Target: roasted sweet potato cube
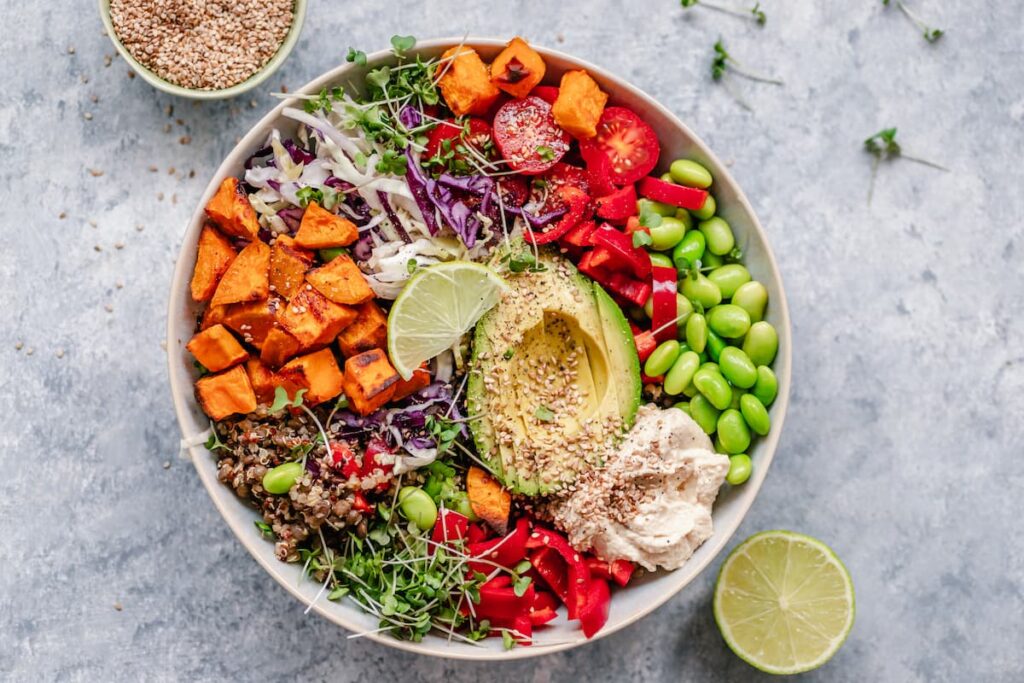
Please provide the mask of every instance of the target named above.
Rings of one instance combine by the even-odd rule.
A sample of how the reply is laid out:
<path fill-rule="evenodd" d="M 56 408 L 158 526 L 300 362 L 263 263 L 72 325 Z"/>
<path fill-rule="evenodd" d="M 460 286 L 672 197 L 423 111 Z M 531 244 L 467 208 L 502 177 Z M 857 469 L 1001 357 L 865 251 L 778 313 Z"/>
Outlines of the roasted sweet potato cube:
<path fill-rule="evenodd" d="M 206 307 L 201 318 L 200 329 L 205 330 L 214 325 L 222 323 L 229 307 L 221 305 L 216 307 L 211 305 Z"/>
<path fill-rule="evenodd" d="M 341 254 L 325 265 L 310 271 L 306 277 L 307 281 L 329 299 L 340 304 L 359 304 L 371 300 L 374 296 L 373 292 L 359 268 L 349 256 Z"/>
<path fill-rule="evenodd" d="M 275 311 L 277 300 L 263 300 L 254 302 L 234 304 L 227 306 L 223 318 L 223 324 L 241 336 L 244 342 L 259 348 L 263 345 L 264 341 L 276 322 Z"/>
<path fill-rule="evenodd" d="M 229 177 L 222 182 L 214 196 L 206 206 L 206 213 L 225 234 L 251 240 L 256 239 L 259 229 L 259 223 L 255 212 L 238 179 L 234 177 Z"/>
<path fill-rule="evenodd" d="M 442 56 L 438 69 L 444 72 L 438 84 L 446 103 L 457 117 L 469 114 L 481 115 L 485 114 L 500 94 L 498 88 L 492 83 L 488 69 L 476 51 L 469 47 L 461 45 L 447 50 Z"/>
<path fill-rule="evenodd" d="M 373 349 L 347 359 L 345 363 L 344 390 L 349 402 L 350 409 L 362 415 L 367 415 L 376 411 L 392 398 L 400 377 L 388 360 L 382 349 Z"/>
<path fill-rule="evenodd" d="M 552 108 L 552 114 L 557 124 L 579 140 L 596 136 L 596 127 L 609 96 L 604 93 L 585 70 L 567 71 L 562 78 L 558 96 Z"/>
<path fill-rule="evenodd" d="M 206 225 L 202 228 L 199 238 L 196 264 L 190 286 L 192 298 L 196 301 L 208 301 L 213 295 L 222 276 L 235 258 L 237 254 L 230 241 L 210 225 Z"/>
<path fill-rule="evenodd" d="M 315 202 L 311 202 L 305 210 L 299 229 L 294 238 L 294 244 L 300 247 L 308 249 L 322 249 L 346 246 L 358 240 L 358 230 L 354 224 L 345 218 L 334 214 L 322 208 Z"/>
<path fill-rule="evenodd" d="M 258 403 L 263 404 L 273 403 L 276 387 L 282 383 L 274 371 L 256 358 L 250 358 L 244 365 Z"/>
<path fill-rule="evenodd" d="M 508 531 L 508 523 L 511 507 L 511 495 L 500 483 L 484 470 L 476 466 L 470 466 L 467 472 L 466 479 L 467 495 L 473 512 L 487 523 L 500 535 L 505 535 Z"/>
<path fill-rule="evenodd" d="M 290 395 L 294 395 L 296 387 L 308 389 L 302 398 L 307 405 L 315 405 L 339 395 L 343 388 L 343 374 L 339 368 L 332 352 L 328 347 L 319 351 L 295 358 L 283 366 L 278 373 Z"/>
<path fill-rule="evenodd" d="M 244 361 L 248 356 L 247 352 L 226 327 L 218 324 L 196 334 L 188 343 L 186 347 L 201 365 L 211 372 L 218 372 Z"/>
<path fill-rule="evenodd" d="M 281 305 L 277 312 L 277 320 L 282 327 L 299 341 L 303 348 L 312 348 L 318 345 L 331 343 L 340 331 L 353 322 L 357 316 L 356 310 L 352 307 L 336 304 L 308 285 L 304 285 L 290 301 Z"/>
<path fill-rule="evenodd" d="M 231 263 L 222 276 L 211 301 L 212 305 L 221 305 L 265 299 L 269 296 L 269 272 L 271 248 L 257 239 L 245 247 Z"/>
<path fill-rule="evenodd" d="M 271 290 L 287 299 L 291 298 L 303 284 L 306 271 L 311 264 L 311 260 L 307 260 L 299 250 L 277 241 L 271 250 L 269 277 L 269 285 Z"/>
<path fill-rule="evenodd" d="M 347 358 L 375 348 L 385 348 L 387 341 L 387 318 L 379 306 L 373 301 L 369 301 L 357 307 L 358 315 L 354 322 L 340 332 L 337 338 L 340 351 Z"/>
<path fill-rule="evenodd" d="M 295 239 L 291 235 L 285 234 L 280 234 L 275 237 L 273 241 L 274 245 L 286 246 L 292 249 L 302 258 L 311 264 L 315 257 L 315 252 L 311 250 L 303 248 L 295 243 Z"/>
<path fill-rule="evenodd" d="M 260 359 L 266 366 L 277 368 L 299 353 L 302 349 L 302 345 L 296 338 L 276 324 L 268 333 L 261 347 Z"/>
<path fill-rule="evenodd" d="M 400 377 L 391 401 L 398 401 L 411 395 L 429 386 L 431 382 L 430 374 L 425 362 L 421 367 L 414 370 L 412 377 L 408 380 L 405 380 Z"/>
<path fill-rule="evenodd" d="M 255 410 L 257 403 L 255 394 L 248 376 L 243 366 L 236 366 L 228 370 L 201 378 L 195 384 L 197 398 L 204 412 L 213 420 L 220 420 L 232 414 L 246 414 Z"/>
<path fill-rule="evenodd" d="M 523 39 L 517 36 L 512 39 L 504 50 L 495 58 L 490 67 L 491 81 L 497 88 L 516 98 L 526 97 L 534 87 L 540 83 L 544 76 L 547 67 L 542 57 Z"/>

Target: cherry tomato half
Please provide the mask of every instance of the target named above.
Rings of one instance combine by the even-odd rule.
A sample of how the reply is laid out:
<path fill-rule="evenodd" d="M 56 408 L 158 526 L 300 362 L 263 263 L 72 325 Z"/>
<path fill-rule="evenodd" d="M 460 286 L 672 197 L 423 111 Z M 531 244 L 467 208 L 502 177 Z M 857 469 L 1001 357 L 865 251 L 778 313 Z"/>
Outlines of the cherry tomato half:
<path fill-rule="evenodd" d="M 538 97 L 530 96 L 520 100 L 511 100 L 500 107 L 494 119 L 493 128 L 494 139 L 504 159 L 508 161 L 511 169 L 527 175 L 536 175 L 545 172 L 561 159 L 569 149 L 571 136 L 557 125 L 552 115 L 551 105 Z"/>
<path fill-rule="evenodd" d="M 422 157 L 425 162 L 437 157 L 443 159 L 448 152 L 452 152 L 452 159 L 458 161 L 465 160 L 465 155 L 457 150 L 458 145 L 471 145 L 483 155 L 488 158 L 493 157 L 492 151 L 492 134 L 491 127 L 485 120 L 471 116 L 461 124 L 456 119 L 448 119 L 434 127 L 428 134 L 428 140 Z"/>
<path fill-rule="evenodd" d="M 608 176 L 613 183 L 620 186 L 632 183 L 647 175 L 656 165 L 660 152 L 660 146 L 654 130 L 631 110 L 621 107 L 607 107 L 598 121 L 596 137 L 581 142 L 581 153 L 589 165 L 594 164 L 599 155 L 605 157 L 609 161 Z"/>

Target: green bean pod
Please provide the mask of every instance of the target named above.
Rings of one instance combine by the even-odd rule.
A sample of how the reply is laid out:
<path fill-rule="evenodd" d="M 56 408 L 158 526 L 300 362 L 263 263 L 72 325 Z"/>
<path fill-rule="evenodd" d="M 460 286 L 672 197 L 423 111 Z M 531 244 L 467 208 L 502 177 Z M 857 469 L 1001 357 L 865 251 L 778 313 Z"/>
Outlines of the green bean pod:
<path fill-rule="evenodd" d="M 744 453 L 734 455 L 730 456 L 730 464 L 726 479 L 729 484 L 735 486 L 745 483 L 749 478 L 752 472 L 752 462 L 748 455 Z"/>
<path fill-rule="evenodd" d="M 399 509 L 406 518 L 415 523 L 418 528 L 423 531 L 430 530 L 435 524 L 438 513 L 437 506 L 427 493 L 421 488 L 413 486 L 405 486 L 398 492 L 398 501 Z"/>
<path fill-rule="evenodd" d="M 679 184 L 691 187 L 705 189 L 711 186 L 713 178 L 709 170 L 697 162 L 687 159 L 679 159 L 671 163 L 669 173 L 672 179 Z"/>
<path fill-rule="evenodd" d="M 707 220 L 714 216 L 717 209 L 716 201 L 713 195 L 709 193 L 704 203 L 701 208 L 695 211 L 691 211 L 692 216 L 699 220 Z"/>
<path fill-rule="evenodd" d="M 701 304 L 705 309 L 709 309 L 719 304 L 722 299 L 721 293 L 717 286 L 702 274 L 697 274 L 696 279 L 688 275 L 682 278 L 679 285 L 679 289 L 683 295 L 695 303 Z"/>
<path fill-rule="evenodd" d="M 667 216 L 662 218 L 660 224 L 654 227 L 648 228 L 651 239 L 651 248 L 657 251 L 665 251 L 673 248 L 680 243 L 686 232 L 686 223 L 676 218 Z"/>
<path fill-rule="evenodd" d="M 664 267 L 673 268 L 674 264 L 671 258 L 661 253 L 650 253 L 649 256 L 653 267 Z"/>
<path fill-rule="evenodd" d="M 704 315 L 696 313 L 689 316 L 685 328 L 686 344 L 694 351 L 699 353 L 704 351 L 707 341 L 707 324 Z"/>
<path fill-rule="evenodd" d="M 718 286 L 724 299 L 732 298 L 739 287 L 751 281 L 751 276 L 747 268 L 740 264 L 736 263 L 727 264 L 715 269 L 708 274 L 708 278 Z"/>
<path fill-rule="evenodd" d="M 664 217 L 669 216 L 674 216 L 677 210 L 675 206 L 648 199 L 642 198 L 637 201 L 637 215 L 648 213 L 654 213 Z"/>
<path fill-rule="evenodd" d="M 709 329 L 707 333 L 707 345 L 705 350 L 710 358 L 715 362 L 719 362 L 722 350 L 726 348 L 727 344 L 725 340 L 723 339 L 713 331 Z"/>
<path fill-rule="evenodd" d="M 676 267 L 681 271 L 687 270 L 695 265 L 704 255 L 706 247 L 706 241 L 704 235 L 699 231 L 688 231 L 679 243 L 674 247 L 672 254 L 672 259 Z"/>
<path fill-rule="evenodd" d="M 707 313 L 707 321 L 710 328 L 717 334 L 725 338 L 736 339 L 745 336 L 751 327 L 749 315 L 744 309 L 733 304 L 723 304 L 712 307 Z"/>

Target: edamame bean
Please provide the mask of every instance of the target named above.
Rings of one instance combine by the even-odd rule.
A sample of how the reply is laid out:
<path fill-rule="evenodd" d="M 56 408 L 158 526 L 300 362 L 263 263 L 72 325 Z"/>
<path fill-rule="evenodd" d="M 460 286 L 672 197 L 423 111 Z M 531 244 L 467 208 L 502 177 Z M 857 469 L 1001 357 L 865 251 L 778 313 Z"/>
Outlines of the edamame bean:
<path fill-rule="evenodd" d="M 641 198 L 637 202 L 637 214 L 640 215 L 646 213 L 655 213 L 661 216 L 674 216 L 676 213 L 676 207 L 672 205 L 667 204 L 648 199 Z"/>
<path fill-rule="evenodd" d="M 675 211 L 674 217 L 682 221 L 688 231 L 694 227 L 693 223 L 693 219 L 690 213 L 685 209 L 680 208 Z"/>
<path fill-rule="evenodd" d="M 692 381 L 693 377 L 700 365 L 699 355 L 693 351 L 687 351 L 680 354 L 665 376 L 663 387 L 666 393 L 672 396 L 680 395 Z"/>
<path fill-rule="evenodd" d="M 763 319 L 765 309 L 768 302 L 768 293 L 764 285 L 756 281 L 752 281 L 741 284 L 732 295 L 731 302 L 747 311 L 752 322 L 757 322 Z"/>
<path fill-rule="evenodd" d="M 704 189 L 710 187 L 713 181 L 710 171 L 700 164 L 694 161 L 687 159 L 680 159 L 673 162 L 670 166 L 670 175 L 674 181 L 682 185 Z"/>
<path fill-rule="evenodd" d="M 727 345 L 726 341 L 709 329 L 707 333 L 707 343 L 706 350 L 711 359 L 716 362 L 719 362 L 721 352 Z"/>
<path fill-rule="evenodd" d="M 406 486 L 399 490 L 398 499 L 399 507 L 403 515 L 415 524 L 420 529 L 425 531 L 431 529 L 436 521 L 438 512 L 436 505 L 429 495 L 419 487 L 411 486 Z"/>
<path fill-rule="evenodd" d="M 699 223 L 697 228 L 705 235 L 708 250 L 714 254 L 719 255 L 725 255 L 732 251 L 735 246 L 735 239 L 730 226 L 725 220 L 718 216 L 714 216 Z"/>
<path fill-rule="evenodd" d="M 721 410 L 725 409 L 730 405 L 732 398 L 732 390 L 728 383 L 718 370 L 707 367 L 701 367 L 694 376 L 693 381 L 700 393 L 709 400 L 716 409 Z"/>
<path fill-rule="evenodd" d="M 711 218 L 715 213 L 717 209 L 716 201 L 713 195 L 709 193 L 704 203 L 701 208 L 695 211 L 691 211 L 692 216 L 699 220 L 706 220 Z"/>
<path fill-rule="evenodd" d="M 707 312 L 707 323 L 715 333 L 723 337 L 735 339 L 744 336 L 751 328 L 750 317 L 744 308 L 731 304 L 716 305 Z"/>
<path fill-rule="evenodd" d="M 696 387 L 692 382 L 683 390 L 683 395 L 691 399 L 699 395 L 699 391 Z"/>
<path fill-rule="evenodd" d="M 700 368 L 705 368 L 713 370 L 720 373 L 720 368 L 718 364 L 712 361 L 702 361 Z"/>
<path fill-rule="evenodd" d="M 649 256 L 653 267 L 668 267 L 673 268 L 674 266 L 672 259 L 665 254 L 657 253 L 650 253 Z"/>
<path fill-rule="evenodd" d="M 742 453 L 730 456 L 730 464 L 726 479 L 729 484 L 735 486 L 742 484 L 748 480 L 752 471 L 752 462 L 747 454 Z"/>
<path fill-rule="evenodd" d="M 757 366 L 767 366 L 771 364 L 778 352 L 778 338 L 776 330 L 769 322 L 760 321 L 751 325 L 742 346 L 743 350 Z M 711 324 L 710 316 L 708 323 Z"/>
<path fill-rule="evenodd" d="M 751 280 L 751 276 L 748 270 L 742 265 L 733 263 L 725 265 L 715 269 L 708 274 L 708 278 L 718 286 L 722 293 L 723 298 L 727 299 L 733 297 L 738 288 Z"/>
<path fill-rule="evenodd" d="M 717 424 L 717 434 L 726 453 L 731 455 L 743 453 L 749 447 L 751 439 L 750 430 L 740 411 L 730 408 L 720 414 Z"/>
<path fill-rule="evenodd" d="M 664 374 L 670 369 L 677 359 L 680 354 L 680 345 L 678 341 L 674 340 L 669 340 L 660 344 L 648 358 L 644 366 L 644 373 L 649 377 L 656 377 Z"/>
<path fill-rule="evenodd" d="M 660 179 L 665 182 L 671 183 L 675 183 L 670 173 L 668 172 L 664 172 L 666 173 L 661 174 Z"/>
<path fill-rule="evenodd" d="M 705 252 L 706 242 L 704 235 L 698 231 L 691 231 L 686 233 L 681 241 L 676 246 L 673 250 L 672 259 L 678 270 L 685 270 L 691 268 L 703 257 Z"/>
<path fill-rule="evenodd" d="M 733 397 L 731 402 L 729 408 L 737 410 L 740 410 L 741 406 L 741 402 L 742 396 L 746 395 L 745 391 L 733 387 Z"/>
<path fill-rule="evenodd" d="M 694 310 L 691 301 L 681 294 L 677 293 L 677 310 L 676 314 L 677 318 L 677 330 L 685 330 L 685 326 Z"/>
<path fill-rule="evenodd" d="M 294 461 L 284 463 L 273 468 L 266 472 L 263 478 L 262 483 L 263 488 L 269 493 L 276 495 L 286 494 L 295 483 L 303 475 L 303 465 L 299 462 Z"/>
<path fill-rule="evenodd" d="M 712 268 L 713 269 L 725 265 L 724 257 L 712 253 L 706 249 L 701 262 L 702 269 Z"/>
<path fill-rule="evenodd" d="M 745 389 L 753 387 L 757 379 L 757 370 L 755 365 L 743 350 L 732 346 L 728 346 L 722 350 L 718 360 L 723 375 L 735 386 Z"/>
<path fill-rule="evenodd" d="M 750 393 L 753 395 L 766 407 L 771 405 L 777 396 L 778 390 L 778 385 L 777 378 L 773 370 L 767 366 L 761 366 L 757 368 L 757 379 Z"/>
<path fill-rule="evenodd" d="M 693 302 L 701 304 L 705 309 L 709 309 L 721 303 L 722 298 L 721 293 L 717 286 L 702 274 L 697 273 L 695 277 L 687 275 L 682 278 L 679 285 L 679 291 L 685 296 Z"/>
<path fill-rule="evenodd" d="M 686 344 L 694 351 L 699 353 L 704 351 L 707 341 L 707 325 L 705 317 L 702 314 L 696 313 L 688 317 L 685 329 Z"/>
<path fill-rule="evenodd" d="M 447 506 L 452 510 L 466 517 L 472 522 L 478 521 L 479 519 L 473 510 L 466 493 L 462 491 L 459 491 L 450 497 Z"/>
<path fill-rule="evenodd" d="M 716 430 L 718 418 L 720 413 L 708 399 L 699 393 L 692 397 L 689 403 L 689 411 L 690 415 L 706 434 L 710 435 Z"/>
<path fill-rule="evenodd" d="M 767 435 L 770 430 L 771 423 L 769 415 L 764 405 L 753 394 L 746 394 L 741 397 L 740 408 L 742 414 L 749 427 L 756 433 L 762 436 Z"/>
<path fill-rule="evenodd" d="M 674 404 L 673 403 L 673 407 L 681 410 L 688 415 L 690 414 L 689 409 L 689 401 L 681 401 Z"/>
<path fill-rule="evenodd" d="M 686 225 L 680 220 L 673 217 L 667 216 L 662 218 L 658 226 L 648 228 L 652 239 L 651 248 L 657 251 L 665 251 L 671 249 L 681 242 L 686 232 Z"/>
<path fill-rule="evenodd" d="M 322 260 L 326 263 L 343 254 L 347 253 L 347 250 L 343 247 L 335 247 L 331 248 L 326 248 L 318 250 L 318 254 Z"/>

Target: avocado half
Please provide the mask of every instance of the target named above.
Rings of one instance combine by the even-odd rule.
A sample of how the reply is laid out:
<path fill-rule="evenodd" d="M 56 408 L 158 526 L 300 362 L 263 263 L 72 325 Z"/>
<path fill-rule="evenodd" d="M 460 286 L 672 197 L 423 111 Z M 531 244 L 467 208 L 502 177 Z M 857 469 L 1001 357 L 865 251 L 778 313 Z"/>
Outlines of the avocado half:
<path fill-rule="evenodd" d="M 590 466 L 598 466 L 608 442 L 617 444 L 623 433 L 631 427 L 640 401 L 641 384 L 639 361 L 631 329 L 618 304 L 598 285 L 578 272 L 571 262 L 549 251 L 540 253 L 541 271 L 508 275 L 511 291 L 479 321 L 474 331 L 473 364 L 467 384 L 467 407 L 470 414 L 479 417 L 469 421 L 479 455 L 508 489 L 527 495 L 548 494 L 574 479 L 577 473 Z M 577 401 L 559 401 L 562 396 L 575 396 Z M 590 448 L 586 444 L 600 442 L 603 446 Z"/>

